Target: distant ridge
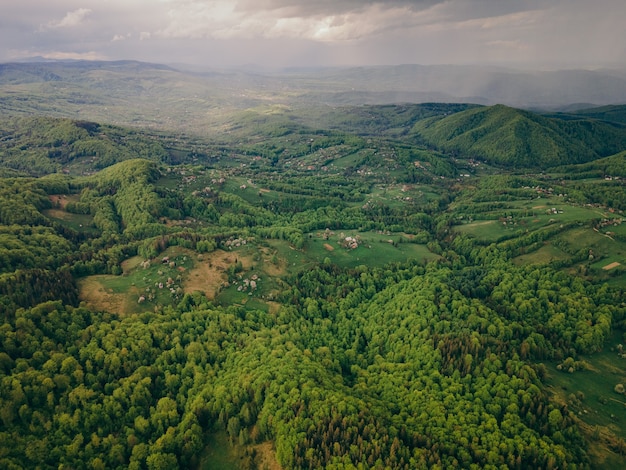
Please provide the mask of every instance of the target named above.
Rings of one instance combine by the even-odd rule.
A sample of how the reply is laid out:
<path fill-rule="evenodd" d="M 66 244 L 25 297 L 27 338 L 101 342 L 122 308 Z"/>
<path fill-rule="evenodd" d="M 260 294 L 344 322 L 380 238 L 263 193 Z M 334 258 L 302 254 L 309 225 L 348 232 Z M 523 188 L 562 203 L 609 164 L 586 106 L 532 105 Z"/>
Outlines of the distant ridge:
<path fill-rule="evenodd" d="M 618 109 L 601 111 L 603 116 L 583 110 L 626 102 L 626 75 L 613 71 L 587 71 L 529 72 L 495 67 L 424 65 L 365 67 L 321 68 L 248 72 L 240 70 L 219 70 L 191 71 L 166 65 L 134 61 L 79 61 L 13 62 L 0 65 L 0 110 L 5 115 L 43 115 L 95 121 L 103 123 L 198 133 L 222 132 L 224 125 L 243 111 L 251 109 L 290 109 L 304 114 L 316 109 L 352 106 L 438 102 L 492 105 L 500 103 L 517 108 L 566 113 L 559 116 L 559 121 L 593 118 L 622 123 L 626 122 L 626 114 Z M 557 150 L 546 152 L 558 161 L 563 160 L 563 152 L 570 154 L 571 145 L 554 137 Z M 576 159 L 584 161 L 609 154 L 577 148 Z M 518 115 L 516 126 L 521 126 L 522 117 L 541 127 L 546 124 L 526 115 Z M 578 134 L 575 130 L 565 130 L 547 126 L 552 131 Z M 489 157 L 496 160 L 510 159 L 494 155 Z M 536 160 L 548 164 L 545 156 Z M 524 152 L 516 143 L 516 151 Z"/>
<path fill-rule="evenodd" d="M 86 72 L 96 70 L 122 68 L 129 73 L 134 73 L 146 70 L 150 70 L 173 71 L 174 69 L 166 65 L 127 60 L 115 61 L 95 61 L 74 60 L 70 61 L 21 62 L 0 63 L 0 85 L 10 83 L 14 84 L 23 83 L 32 83 L 42 81 L 46 82 L 51 81 L 60 81 L 67 79 L 75 78 L 77 73 Z"/>
<path fill-rule="evenodd" d="M 576 110 L 573 114 L 578 117 L 584 117 L 597 119 L 605 121 L 621 123 L 626 125 L 626 105 L 608 105 L 606 106 L 581 109 Z"/>
<path fill-rule="evenodd" d="M 436 117 L 417 122 L 412 130 L 418 134 L 427 142 L 440 148 L 483 159 L 489 162 L 511 167 L 530 167 L 547 168 L 562 165 L 588 162 L 614 154 L 626 148 L 626 128 L 622 125 L 606 123 L 589 119 L 581 119 L 566 121 L 542 116 L 538 114 L 501 105 L 475 108 L 444 117 Z"/>
<path fill-rule="evenodd" d="M 332 83 L 341 83 L 348 89 L 384 92 L 397 91 L 419 93 L 437 93 L 456 98 L 460 102 L 467 102 L 464 97 L 476 97 L 474 102 L 492 105 L 500 103 L 515 107 L 529 109 L 560 110 L 574 103 L 587 103 L 585 107 L 626 103 L 626 74 L 609 70 L 578 70 L 528 71 L 496 67 L 463 65 L 426 65 L 406 64 L 394 66 L 373 66 L 304 71 L 299 69 L 300 76 L 318 77 Z"/>
<path fill-rule="evenodd" d="M 268 89 L 289 90 L 296 93 L 290 97 L 302 96 L 306 99 L 318 93 L 327 99 L 337 92 L 337 97 L 355 105 L 361 96 L 371 104 L 401 96 L 413 102 L 432 101 L 440 95 L 445 102 L 472 102 L 489 105 L 500 103 L 519 108 L 572 112 L 571 104 L 578 103 L 577 109 L 616 104 L 626 104 L 626 71 L 604 70 L 577 70 L 529 71 L 490 66 L 434 65 L 407 64 L 390 66 L 299 68 L 273 70 L 261 67 L 250 66 L 228 70 L 178 64 L 174 66 L 129 60 L 115 61 L 50 61 L 43 58 L 41 62 L 30 61 L 0 64 L 0 85 L 10 82 L 19 83 L 20 72 L 30 81 L 47 80 L 54 75 L 66 79 L 74 78 L 85 86 L 89 85 L 89 72 L 115 69 L 119 73 L 132 74 L 149 71 L 177 72 L 178 83 L 204 77 L 208 87 L 214 84 L 212 80 L 226 79 L 231 86 L 241 82 L 246 90 L 251 90 L 258 85 Z"/>

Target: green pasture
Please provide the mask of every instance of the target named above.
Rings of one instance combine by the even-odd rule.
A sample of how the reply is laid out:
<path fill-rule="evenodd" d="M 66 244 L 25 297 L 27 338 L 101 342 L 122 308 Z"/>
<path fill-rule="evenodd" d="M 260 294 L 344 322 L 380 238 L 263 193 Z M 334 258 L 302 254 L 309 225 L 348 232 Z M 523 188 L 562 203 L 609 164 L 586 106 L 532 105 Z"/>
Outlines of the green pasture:
<path fill-rule="evenodd" d="M 557 369 L 557 363 L 548 364 L 548 374 L 546 382 L 549 390 L 558 397 L 558 401 L 567 403 L 569 409 L 588 426 L 588 430 L 598 430 L 600 435 L 626 439 L 626 395 L 615 392 L 615 387 L 619 382 L 626 386 L 626 358 L 619 357 L 617 350 L 617 345 L 622 343 L 621 332 L 616 332 L 608 342 L 604 351 L 589 356 L 579 357 L 578 360 L 584 361 L 587 366 L 584 370 L 579 370 L 572 373 Z M 603 450 L 608 454 L 613 454 L 606 449 Z M 602 468 L 615 468 L 606 465 Z"/>
<path fill-rule="evenodd" d="M 622 223 L 622 224 L 608 228 L 605 232 L 608 230 L 608 231 L 612 232 L 618 236 L 625 237 L 626 237 L 626 223 Z"/>
<path fill-rule="evenodd" d="M 508 224 L 504 226 L 504 223 L 497 220 L 480 220 L 473 222 L 465 223 L 455 226 L 454 230 L 463 234 L 482 240 L 490 242 L 494 242 L 500 239 L 501 237 L 513 234 L 522 234 L 525 230 L 525 228 L 513 226 Z"/>
<path fill-rule="evenodd" d="M 362 232 L 347 230 L 336 230 L 325 240 L 323 231 L 314 232 L 305 234 L 306 243 L 303 249 L 299 250 L 294 249 L 288 242 L 281 240 L 267 240 L 268 244 L 274 252 L 276 257 L 285 269 L 285 273 L 293 274 L 305 269 L 309 269 L 328 260 L 332 263 L 345 268 L 351 268 L 361 265 L 376 267 L 382 266 L 388 263 L 405 261 L 409 259 L 414 259 L 426 262 L 439 258 L 439 256 L 431 252 L 425 245 L 410 243 L 410 235 L 396 233 L 384 234 L 373 232 Z M 344 246 L 339 242 L 350 236 L 359 239 L 358 247 L 352 249 Z M 339 237 L 343 232 L 344 238 Z"/>
<path fill-rule="evenodd" d="M 252 192 L 258 190 L 254 186 L 249 184 L 247 178 L 241 177 L 229 176 L 225 178 L 225 181 L 221 189 L 226 192 L 228 192 L 236 194 L 241 195 L 247 192 Z M 246 186 L 246 190 L 241 188 L 242 184 Z"/>
<path fill-rule="evenodd" d="M 594 230 L 588 226 L 584 226 L 568 230 L 558 236 L 569 245 L 572 250 L 592 250 L 592 254 L 595 260 L 590 266 L 595 269 L 600 269 L 609 263 L 616 262 L 624 263 L 626 260 L 626 243 L 618 239 L 608 236 L 604 233 Z"/>
<path fill-rule="evenodd" d="M 562 197 L 545 197 L 529 199 L 527 198 L 522 198 L 515 200 L 500 201 L 496 193 L 494 197 L 488 201 L 482 201 L 476 205 L 478 209 L 484 204 L 505 202 L 506 207 L 486 211 L 480 210 L 483 218 L 489 218 L 496 219 L 511 216 L 516 219 L 531 220 L 538 219 L 542 222 L 552 220 L 564 223 L 576 221 L 586 221 L 594 219 L 609 218 L 613 218 L 614 215 L 600 208 L 588 206 L 583 206 L 566 203 Z"/>
<path fill-rule="evenodd" d="M 229 252 L 237 256 L 244 263 L 242 269 L 234 274 L 229 286 L 220 289 L 216 296 L 216 302 L 220 305 L 226 306 L 231 305 L 243 305 L 249 309 L 268 311 L 269 307 L 265 300 L 270 298 L 279 288 L 280 278 L 289 270 L 292 263 L 305 259 L 300 253 L 289 247 L 288 242 L 275 240 L 268 241 L 264 240 L 262 244 L 248 243 Z M 244 284 L 246 279 L 256 281 L 256 289 L 252 290 Z"/>
<path fill-rule="evenodd" d="M 397 208 L 402 207 L 408 204 L 424 204 L 430 202 L 439 198 L 439 193 L 434 190 L 430 185 L 418 184 L 400 184 L 396 185 L 376 185 L 367 197 L 369 201 Z"/>
<path fill-rule="evenodd" d="M 296 273 L 304 269 L 314 267 L 318 261 L 308 256 L 305 250 L 297 250 L 290 245 L 287 241 L 281 240 L 267 240 L 268 246 L 273 250 L 275 258 L 278 260 L 279 264 L 285 266 L 285 271 L 289 273 Z"/>
<path fill-rule="evenodd" d="M 47 217 L 56 220 L 64 226 L 78 232 L 87 233 L 94 233 L 98 231 L 93 224 L 93 216 L 88 214 L 77 214 L 71 213 L 59 208 L 45 209 L 41 212 Z"/>
<path fill-rule="evenodd" d="M 344 170 L 351 167 L 355 167 L 360 164 L 364 157 L 371 155 L 372 152 L 371 149 L 362 149 L 355 151 L 351 148 L 347 148 L 343 149 L 337 149 L 339 150 L 343 150 L 344 155 L 335 155 L 332 162 L 332 167 L 339 169 Z M 331 159 L 329 154 L 325 153 L 326 161 Z"/>
<path fill-rule="evenodd" d="M 248 303 L 250 295 L 246 292 L 241 292 L 237 291 L 236 286 L 231 286 L 220 291 L 216 299 L 216 303 L 223 306 L 236 305 L 244 305 Z"/>
<path fill-rule="evenodd" d="M 155 260 L 148 265 L 141 266 L 142 261 L 138 256 L 124 262 L 124 271 L 122 275 L 116 276 L 103 276 L 99 277 L 100 282 L 105 289 L 115 294 L 136 295 L 137 307 L 136 311 L 145 311 L 147 306 L 158 306 L 175 304 L 181 300 L 184 294 L 182 287 L 184 282 L 185 273 L 194 266 L 194 260 L 190 254 L 181 250 L 177 247 L 171 247 L 164 252 Z M 167 256 L 176 265 L 172 267 L 167 263 L 161 263 L 160 259 Z M 167 288 L 168 278 L 175 281 Z M 140 304 L 138 300 L 141 295 L 146 299 Z M 173 294 L 170 289 L 175 289 Z"/>
<path fill-rule="evenodd" d="M 606 218 L 611 215 L 597 208 L 564 204 L 561 198 L 556 198 L 547 200 L 519 201 L 507 201 L 507 208 L 495 210 L 481 214 L 481 220 L 466 222 L 456 226 L 455 230 L 467 235 L 486 241 L 496 241 L 504 237 L 511 237 L 537 230 L 555 224 L 569 224 L 573 222 L 587 223 L 591 220 Z"/>
<path fill-rule="evenodd" d="M 230 186 L 225 190 L 240 197 L 249 203 L 256 206 L 260 205 L 264 202 L 279 200 L 284 193 L 280 191 L 273 190 L 269 190 L 262 185 L 264 184 L 257 184 L 253 180 L 253 185 L 250 185 L 244 178 L 232 178 L 236 185 L 234 188 Z M 243 184 L 247 185 L 245 189 L 239 187 Z M 239 181 L 239 185 L 235 183 Z"/>
<path fill-rule="evenodd" d="M 324 232 L 310 233 L 303 253 L 309 258 L 319 263 L 327 258 L 333 263 L 343 267 L 353 268 L 359 265 L 364 265 L 372 267 L 378 267 L 393 262 L 401 262 L 410 259 L 417 259 L 425 262 L 437 259 L 438 255 L 431 253 L 425 245 L 410 243 L 408 236 L 401 234 L 392 234 L 388 235 L 372 232 L 335 231 L 326 241 L 323 237 Z M 358 247 L 354 249 L 342 246 L 345 242 L 345 237 L 359 238 Z M 340 237 L 343 232 L 344 237 Z"/>
<path fill-rule="evenodd" d="M 532 252 L 517 256 L 512 260 L 516 265 L 539 264 L 547 264 L 556 261 L 561 261 L 566 260 L 571 256 L 550 243 L 546 243 L 540 248 Z"/>
<path fill-rule="evenodd" d="M 241 466 L 240 447 L 231 445 L 225 433 L 222 432 L 209 435 L 207 440 L 207 444 L 200 457 L 200 465 L 197 467 L 202 470 L 240 470 Z"/>

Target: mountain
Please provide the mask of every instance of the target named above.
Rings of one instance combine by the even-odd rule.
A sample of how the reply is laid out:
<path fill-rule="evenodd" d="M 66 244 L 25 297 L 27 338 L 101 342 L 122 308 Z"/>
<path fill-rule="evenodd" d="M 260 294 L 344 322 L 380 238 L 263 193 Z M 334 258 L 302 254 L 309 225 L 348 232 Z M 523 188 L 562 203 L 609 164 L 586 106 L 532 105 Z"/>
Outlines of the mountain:
<path fill-rule="evenodd" d="M 305 114 L 314 109 L 371 104 L 442 102 L 451 103 L 502 104 L 520 108 L 559 111 L 574 103 L 586 103 L 577 109 L 626 102 L 626 75 L 611 71 L 580 71 L 530 72 L 494 67 L 401 65 L 397 66 L 295 69 L 273 71 L 261 70 L 192 70 L 163 65 L 129 61 L 104 62 L 73 61 L 69 62 L 38 62 L 0 64 L 0 108 L 4 114 L 42 114 L 114 124 L 177 130 L 202 134 L 223 132 L 223 125 L 241 111 L 252 108 L 265 109 L 280 106 Z"/>
<path fill-rule="evenodd" d="M 614 154 L 626 148 L 626 128 L 619 124 L 611 124 L 591 119 L 562 120 L 543 116 L 538 114 L 501 105 L 466 110 L 446 117 L 434 117 L 417 122 L 412 130 L 427 142 L 440 148 L 483 159 L 489 162 L 506 166 L 546 168 L 560 165 L 586 162 Z"/>

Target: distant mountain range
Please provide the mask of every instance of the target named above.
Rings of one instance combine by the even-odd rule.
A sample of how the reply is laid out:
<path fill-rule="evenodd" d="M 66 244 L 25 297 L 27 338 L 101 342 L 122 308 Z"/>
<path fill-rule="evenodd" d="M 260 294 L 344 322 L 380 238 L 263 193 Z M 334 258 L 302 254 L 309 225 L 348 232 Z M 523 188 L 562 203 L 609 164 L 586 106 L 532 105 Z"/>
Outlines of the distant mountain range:
<path fill-rule="evenodd" d="M 75 120 L 186 132 L 197 135 L 230 136 L 250 134 L 279 124 L 290 128 L 297 123 L 306 126 L 398 138 L 416 138 L 442 150 L 479 158 L 498 165 L 543 168 L 589 162 L 621 152 L 626 148 L 626 104 L 626 72 L 604 70 L 590 71 L 525 72 L 492 67 L 432 66 L 409 65 L 386 67 L 295 69 L 261 73 L 238 70 L 192 71 L 165 65 L 128 61 L 106 62 L 72 61 L 0 64 L 0 110 L 4 115 L 68 117 Z M 380 104 L 404 104 L 400 107 L 385 107 Z"/>
<path fill-rule="evenodd" d="M 79 61 L 57 62 L 0 63 L 0 105 L 6 104 L 8 96 L 17 98 L 21 92 L 33 91 L 36 86 L 67 84 L 80 89 L 85 94 L 97 95 L 100 101 L 115 100 L 121 96 L 139 101 L 143 98 L 166 101 L 173 96 L 195 105 L 243 108 L 270 102 L 291 105 L 346 105 L 431 102 L 477 103 L 487 105 L 500 104 L 527 109 L 569 111 L 596 106 L 626 103 L 626 71 L 612 70 L 523 71 L 498 67 L 441 65 L 407 65 L 370 67 L 291 69 L 273 71 L 257 70 L 204 70 L 130 61 L 99 62 L 95 61 Z"/>
<path fill-rule="evenodd" d="M 429 101 L 437 101 L 438 95 L 446 102 L 467 102 L 483 104 L 500 104 L 529 109 L 563 109 L 576 102 L 578 107 L 589 107 L 599 105 L 626 103 L 626 71 L 601 70 L 523 71 L 495 67 L 402 65 L 385 67 L 364 67 L 310 72 L 303 75 L 322 79 L 334 84 L 340 83 L 351 91 L 382 93 L 427 94 L 434 98 Z"/>

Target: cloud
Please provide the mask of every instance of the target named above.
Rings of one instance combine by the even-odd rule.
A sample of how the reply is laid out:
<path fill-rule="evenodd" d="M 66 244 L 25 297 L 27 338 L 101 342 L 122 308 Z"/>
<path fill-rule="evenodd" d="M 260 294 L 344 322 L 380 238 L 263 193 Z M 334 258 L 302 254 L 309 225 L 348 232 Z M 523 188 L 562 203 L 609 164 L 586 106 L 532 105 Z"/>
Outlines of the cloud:
<path fill-rule="evenodd" d="M 91 14 L 92 10 L 85 8 L 80 8 L 73 11 L 68 12 L 61 20 L 57 21 L 51 21 L 46 25 L 48 29 L 70 28 L 75 27 L 83 23 L 84 19 Z"/>
<path fill-rule="evenodd" d="M 110 58 L 105 55 L 95 51 L 83 52 L 67 52 L 63 51 L 45 52 L 35 52 L 34 55 L 32 51 L 30 53 L 37 57 L 43 57 L 44 59 L 57 60 L 108 60 Z M 24 57 L 24 53 L 15 56 L 17 57 Z"/>
<path fill-rule="evenodd" d="M 605 63 L 626 64 L 626 31 L 620 22 L 626 14 L 626 2 L 622 0 L 475 0 L 105 0 L 89 3 L 79 0 L 19 0 L 3 5 L 0 21 L 0 61 L 10 56 L 9 51 L 74 51 L 78 54 L 96 50 L 104 56 L 164 62 L 184 60 L 212 64 L 259 62 L 288 65 L 309 64 L 339 65 L 343 64 L 520 62 Z"/>
<path fill-rule="evenodd" d="M 212 38 L 297 38 L 324 42 L 335 41 L 356 40 L 392 28 L 413 26 L 422 23 L 424 14 L 441 2 L 431 1 L 406 1 L 398 0 L 389 2 L 369 1 L 318 2 L 286 0 L 242 1 L 236 2 L 224 0 L 207 1 L 193 0 L 186 0 L 182 9 L 177 2 L 170 0 L 171 7 L 168 11 L 168 25 L 155 32 L 155 36 L 165 38 L 187 38 L 191 39 Z"/>
<path fill-rule="evenodd" d="M 163 4 L 167 7 L 167 20 L 165 26 L 153 31 L 154 37 L 183 39 L 278 38 L 296 38 L 324 42 L 360 40 L 386 32 L 416 31 L 427 27 L 433 30 L 464 26 L 478 26 L 484 29 L 490 29 L 511 21 L 522 21 L 532 16 L 542 3 L 537 0 L 530 0 L 523 2 L 483 0 L 394 0 L 389 1 L 355 0 L 336 1 L 332 0 L 311 1 L 307 0 L 163 0 Z"/>
<path fill-rule="evenodd" d="M 492 47 L 500 49 L 518 51 L 524 51 L 528 49 L 528 45 L 518 40 L 495 40 L 493 41 L 489 41 L 484 44 L 487 46 Z"/>

